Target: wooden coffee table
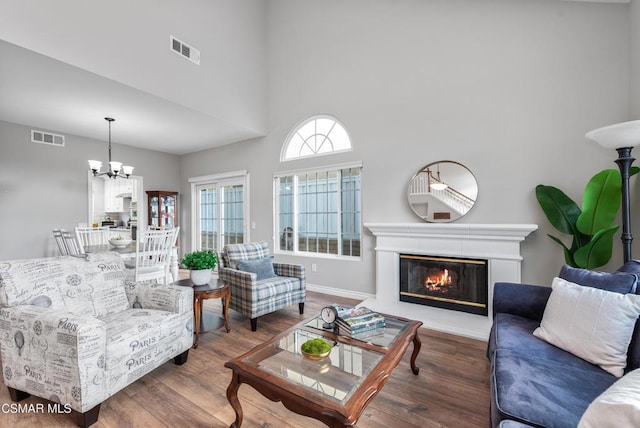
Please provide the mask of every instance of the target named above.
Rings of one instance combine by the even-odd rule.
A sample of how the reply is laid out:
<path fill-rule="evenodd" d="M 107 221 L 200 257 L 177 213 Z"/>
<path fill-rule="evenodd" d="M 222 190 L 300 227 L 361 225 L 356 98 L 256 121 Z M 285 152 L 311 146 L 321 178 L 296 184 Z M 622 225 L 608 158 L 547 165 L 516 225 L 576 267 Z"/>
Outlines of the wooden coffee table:
<path fill-rule="evenodd" d="M 417 375 L 420 369 L 414 364 L 421 346 L 418 331 L 423 322 L 385 315 L 386 325 L 383 333 L 361 341 L 341 336 L 322 329 L 322 322 L 316 318 L 299 323 L 246 353 L 225 363 L 225 367 L 233 369 L 233 376 L 226 393 L 228 400 L 235 412 L 236 418 L 230 428 L 241 428 L 243 413 L 237 394 L 241 383 L 249 384 L 264 396 L 273 401 L 281 401 L 286 408 L 296 413 L 317 419 L 332 427 L 353 427 L 370 401 L 374 398 L 388 379 L 393 369 L 398 365 L 411 342 L 414 344 L 410 362 L 413 373 Z M 300 352 L 300 347 L 306 340 L 321 336 L 334 345 L 329 356 L 321 361 L 308 360 Z"/>
<path fill-rule="evenodd" d="M 230 330 L 228 320 L 228 310 L 230 298 L 230 292 L 228 284 L 219 279 L 212 278 L 208 284 L 199 286 L 194 286 L 190 279 L 186 279 L 178 280 L 172 284 L 176 285 L 192 287 L 194 291 L 194 325 L 195 337 L 193 347 L 196 350 L 198 346 L 199 336 L 200 333 L 220 328 L 223 324 L 228 334 Z M 203 313 L 203 301 L 212 298 L 223 298 L 223 319 L 214 315 Z"/>

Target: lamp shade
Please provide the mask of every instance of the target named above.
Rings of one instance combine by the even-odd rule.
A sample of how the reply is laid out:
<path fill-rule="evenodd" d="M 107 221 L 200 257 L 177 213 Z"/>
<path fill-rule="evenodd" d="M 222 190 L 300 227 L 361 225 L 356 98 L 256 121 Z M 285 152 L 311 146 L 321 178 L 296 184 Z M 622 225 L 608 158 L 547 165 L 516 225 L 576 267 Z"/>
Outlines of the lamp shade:
<path fill-rule="evenodd" d="M 116 173 L 120 171 L 122 166 L 122 162 L 114 161 L 110 161 L 109 164 L 111 168 L 112 171 Z"/>
<path fill-rule="evenodd" d="M 640 145 L 640 120 L 635 120 L 611 125 L 596 129 L 589 132 L 585 135 L 585 137 L 598 143 L 605 148 L 615 149 L 627 147 L 634 147 Z"/>
<path fill-rule="evenodd" d="M 93 160 L 89 160 L 89 165 L 91 170 L 99 172 L 102 166 L 102 162 L 101 161 Z"/>

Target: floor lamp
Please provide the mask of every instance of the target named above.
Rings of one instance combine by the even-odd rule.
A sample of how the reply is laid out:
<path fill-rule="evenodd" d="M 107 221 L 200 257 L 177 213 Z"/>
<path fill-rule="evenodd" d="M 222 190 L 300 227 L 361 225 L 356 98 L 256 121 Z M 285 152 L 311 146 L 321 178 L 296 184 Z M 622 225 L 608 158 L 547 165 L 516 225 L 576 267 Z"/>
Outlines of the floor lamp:
<path fill-rule="evenodd" d="M 629 187 L 630 169 L 634 159 L 631 155 L 632 148 L 640 144 L 640 120 L 635 120 L 611 125 L 596 129 L 587 133 L 585 137 L 598 143 L 605 148 L 616 149 L 618 153 L 618 159 L 615 160 L 619 168 L 622 179 L 622 217 L 623 229 L 621 238 L 623 245 L 624 264 L 632 260 L 631 251 L 631 245 L 633 238 L 630 229 L 630 194 Z"/>

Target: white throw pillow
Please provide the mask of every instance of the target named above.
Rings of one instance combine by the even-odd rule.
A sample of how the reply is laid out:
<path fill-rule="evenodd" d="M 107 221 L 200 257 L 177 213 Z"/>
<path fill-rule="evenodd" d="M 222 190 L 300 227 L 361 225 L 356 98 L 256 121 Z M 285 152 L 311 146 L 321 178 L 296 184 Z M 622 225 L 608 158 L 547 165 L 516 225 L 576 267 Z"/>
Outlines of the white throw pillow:
<path fill-rule="evenodd" d="M 640 427 L 640 369 L 636 369 L 622 377 L 612 385 L 592 402 L 587 409 L 580 420 L 577 428 L 605 428 Z"/>
<path fill-rule="evenodd" d="M 559 278 L 554 278 L 552 286 L 552 291 L 546 306 L 541 324 L 533 333 L 537 337 L 546 341 L 589 362 L 598 365 L 608 372 L 618 377 L 622 376 L 627 362 L 627 351 L 637 319 L 640 314 L 640 295 L 615 293 L 591 287 L 581 286 Z"/>

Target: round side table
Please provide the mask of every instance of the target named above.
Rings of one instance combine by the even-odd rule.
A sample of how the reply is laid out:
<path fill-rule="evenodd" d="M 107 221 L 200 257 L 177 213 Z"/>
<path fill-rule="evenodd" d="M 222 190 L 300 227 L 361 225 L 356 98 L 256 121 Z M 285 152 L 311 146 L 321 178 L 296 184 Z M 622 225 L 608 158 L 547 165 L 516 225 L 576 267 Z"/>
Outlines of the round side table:
<path fill-rule="evenodd" d="M 208 331 L 220 328 L 223 324 L 228 334 L 230 330 L 228 320 L 228 310 L 230 298 L 230 292 L 228 284 L 219 279 L 212 278 L 208 284 L 199 286 L 194 286 L 190 279 L 185 279 L 179 280 L 173 283 L 175 285 L 191 287 L 194 291 L 194 327 L 195 338 L 193 348 L 197 349 L 198 346 L 199 334 Z M 207 313 L 203 313 L 203 301 L 212 298 L 219 298 L 223 299 L 223 318 L 218 317 Z"/>

